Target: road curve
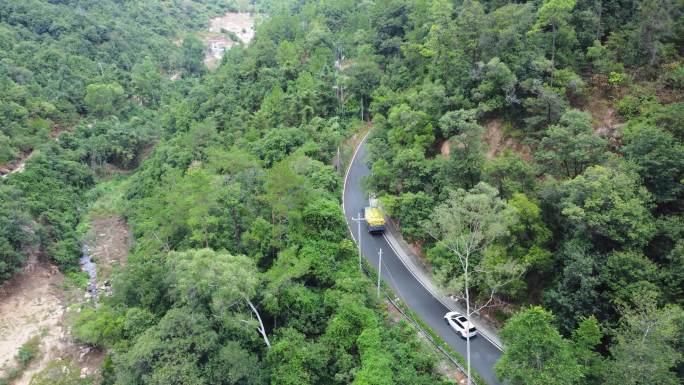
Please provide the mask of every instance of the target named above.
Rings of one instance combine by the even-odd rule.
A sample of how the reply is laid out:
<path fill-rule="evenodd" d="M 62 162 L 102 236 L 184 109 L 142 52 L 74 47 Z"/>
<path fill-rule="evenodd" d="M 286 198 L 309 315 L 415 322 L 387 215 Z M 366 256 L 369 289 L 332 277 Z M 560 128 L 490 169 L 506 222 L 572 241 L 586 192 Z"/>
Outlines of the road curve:
<path fill-rule="evenodd" d="M 432 295 L 411 273 L 395 253 L 382 235 L 372 235 L 367 232 L 363 223 L 360 235 L 361 239 L 362 253 L 372 266 L 378 267 L 378 250 L 382 248 L 382 278 L 393 290 L 400 299 L 408 306 L 447 343 L 454 350 L 466 357 L 466 341 L 449 328 L 442 317 L 450 310 Z M 362 178 L 371 173 L 365 162 L 368 154 L 365 138 L 356 150 L 346 174 L 343 193 L 343 205 L 346 221 L 354 240 L 358 242 L 358 226 L 351 218 L 358 217 L 364 207 L 368 205 L 368 199 L 362 188 Z M 502 353 L 490 342 L 479 336 L 471 340 L 471 365 L 489 385 L 500 385 L 493 371 L 493 366 Z"/>

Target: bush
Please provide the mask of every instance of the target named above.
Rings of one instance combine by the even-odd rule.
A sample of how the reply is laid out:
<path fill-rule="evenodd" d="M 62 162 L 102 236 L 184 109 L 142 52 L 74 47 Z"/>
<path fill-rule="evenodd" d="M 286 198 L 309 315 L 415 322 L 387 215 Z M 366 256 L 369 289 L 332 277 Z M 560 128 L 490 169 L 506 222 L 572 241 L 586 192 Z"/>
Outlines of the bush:
<path fill-rule="evenodd" d="M 98 309 L 86 308 L 79 314 L 78 314 L 73 322 L 72 330 L 72 334 L 76 341 L 95 346 L 104 347 L 110 346 L 115 342 L 121 339 L 123 334 L 124 318 L 115 313 L 109 307 L 101 307 Z"/>
<path fill-rule="evenodd" d="M 673 63 L 664 66 L 665 72 L 662 78 L 663 83 L 667 86 L 675 90 L 680 90 L 684 89 L 684 66 L 680 63 Z"/>
<path fill-rule="evenodd" d="M 0 385 L 8 385 L 21 376 L 24 371 L 29 365 L 34 360 L 40 355 L 40 336 L 34 336 L 21 346 L 18 353 L 15 358 L 18 365 L 7 367 L 1 367 L 5 374 L 0 377 Z"/>
<path fill-rule="evenodd" d="M 40 352 L 40 336 L 34 336 L 26 342 L 21 346 L 17 355 L 17 360 L 22 368 L 26 367 L 35 359 L 39 356 Z"/>
<path fill-rule="evenodd" d="M 639 115 L 641 101 L 636 97 L 628 95 L 618 102 L 617 108 L 619 113 L 623 116 L 627 118 L 631 118 Z"/>
<path fill-rule="evenodd" d="M 608 79 L 608 82 L 612 85 L 621 85 L 626 83 L 628 79 L 628 77 L 625 73 L 619 72 L 610 72 Z"/>

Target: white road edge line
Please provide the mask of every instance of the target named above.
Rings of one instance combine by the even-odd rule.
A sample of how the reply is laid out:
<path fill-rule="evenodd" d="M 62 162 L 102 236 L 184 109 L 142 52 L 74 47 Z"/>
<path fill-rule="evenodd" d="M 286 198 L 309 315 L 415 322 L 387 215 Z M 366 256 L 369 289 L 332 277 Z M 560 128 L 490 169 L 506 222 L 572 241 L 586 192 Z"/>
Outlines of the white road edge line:
<path fill-rule="evenodd" d="M 354 237 L 353 231 L 347 219 L 346 215 L 346 211 L 344 203 L 344 199 L 350 170 L 353 163 L 357 156 L 358 152 L 370 133 L 370 129 L 364 136 L 356 148 L 353 154 L 345 173 L 345 177 L 343 183 L 343 187 L 342 204 L 343 214 L 345 217 L 345 221 L 347 224 L 348 229 L 354 241 L 357 242 L 359 241 Z"/>
<path fill-rule="evenodd" d="M 402 258 L 397 250 L 393 244 L 389 239 L 385 233 L 383 236 L 390 247 L 398 258 L 415 279 L 437 300 L 446 308 L 450 311 L 457 311 L 461 312 L 461 310 L 453 307 L 448 304 L 443 300 L 442 296 L 437 293 L 425 284 L 424 280 L 419 277 L 414 271 L 412 266 L 411 266 Z M 479 332 L 480 336 L 484 337 L 488 341 L 496 348 L 500 351 L 504 351 L 501 347 L 483 332 L 484 328 L 480 328 Z"/>
<path fill-rule="evenodd" d="M 427 286 L 422 279 L 418 277 L 411 267 L 400 257 L 398 252 L 391 242 L 389 240 L 386 234 L 382 234 L 387 243 L 401 262 L 420 284 L 425 289 L 437 300 L 444 306 L 451 311 L 458 310 L 444 302 L 442 298 Z M 358 145 L 353 154 L 346 171 L 343 186 L 342 207 L 348 229 L 354 241 L 358 242 L 348 221 L 346 216 L 346 212 L 344 202 L 344 198 L 346 191 L 348 178 L 351 167 L 355 160 L 358 152 L 370 133 L 370 131 L 365 134 L 361 141 Z M 483 337 L 499 350 L 503 351 L 501 347 L 491 339 L 483 333 L 479 333 Z"/>

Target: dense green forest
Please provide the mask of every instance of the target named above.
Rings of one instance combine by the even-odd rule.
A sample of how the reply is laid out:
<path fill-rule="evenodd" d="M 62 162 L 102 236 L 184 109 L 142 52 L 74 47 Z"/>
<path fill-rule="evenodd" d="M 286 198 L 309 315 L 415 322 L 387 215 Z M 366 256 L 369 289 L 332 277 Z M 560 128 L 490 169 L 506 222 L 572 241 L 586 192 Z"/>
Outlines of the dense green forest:
<path fill-rule="evenodd" d="M 34 149 L 23 170 L 2 180 L 2 279 L 9 278 L 32 252 L 53 260 L 68 270 L 76 268 L 80 245 L 76 227 L 93 202 L 108 190 L 94 186 L 115 178 L 124 198 L 117 207 L 125 216 L 136 240 L 124 268 L 113 280 L 113 296 L 103 298 L 100 308 L 86 308 L 73 319 L 73 335 L 79 342 L 108 349 L 101 376 L 104 383 L 131 384 L 250 384 L 359 383 L 439 384 L 445 381 L 437 369 L 437 359 L 408 324 L 389 322 L 368 281 L 358 270 L 356 249 L 348 236 L 339 204 L 341 177 L 330 162 L 342 140 L 360 127 L 353 112 L 336 114 L 342 110 L 331 86 L 336 80 L 334 39 L 347 35 L 348 29 L 328 30 L 324 8 L 314 3 L 297 12 L 293 4 L 262 3 L 257 10 L 269 14 L 249 48 L 233 47 L 216 73 L 208 74 L 202 64 L 204 45 L 187 32 L 206 24 L 208 17 L 232 8 L 219 2 L 128 2 L 36 2 L 32 4 L 4 3 L 0 19 L 10 35 L 4 70 L 24 75 L 4 76 L 11 104 L 24 118 L 8 117 L 12 124 L 5 137 L 7 160 Z M 61 56 L 84 44 L 82 57 L 66 58 L 43 72 L 20 66 L 38 63 L 18 56 L 32 40 L 54 49 Z M 48 29 L 33 26 L 40 18 L 27 15 L 32 12 L 50 16 L 47 23 L 64 23 L 54 39 Z M 103 40 L 97 44 L 85 38 L 87 28 L 99 29 Z M 48 103 L 56 107 L 49 117 L 33 106 Z M 62 371 L 63 383 L 88 383 Z M 40 119 L 45 128 L 40 132 L 26 128 Z M 35 381 L 57 381 L 47 371 Z M 13 99 L 12 89 L 23 91 L 25 98 Z M 74 89 L 68 98 L 63 83 Z"/>
<path fill-rule="evenodd" d="M 351 134 L 358 123 L 336 112 L 339 106 L 332 89 L 335 79 L 333 40 L 348 34 L 346 30 L 329 31 L 323 7 L 313 3 L 296 13 L 264 4 L 271 17 L 260 26 L 250 48 L 233 47 L 217 70 L 187 89 L 161 113 L 163 135 L 152 153 L 125 184 L 124 212 L 137 242 L 123 271 L 114 281 L 114 294 L 97 310 L 85 310 L 75 321 L 74 336 L 81 341 L 106 348 L 111 352 L 104 365 L 104 383 L 131 384 L 315 384 L 390 384 L 438 384 L 444 381 L 437 372 L 435 356 L 418 340 L 414 329 L 403 323 L 392 328 L 384 317 L 365 277 L 358 271 L 356 250 L 347 233 L 340 207 L 340 175 L 330 164 L 342 139 Z"/>
<path fill-rule="evenodd" d="M 192 35 L 176 44 L 189 31 L 203 27 L 211 16 L 229 9 L 230 5 L 221 1 L 166 2 L 66 1 L 37 1 L 3 1 L 0 6 L 0 167 L 17 161 L 33 151 L 24 172 L 10 175 L 0 187 L 0 282 L 10 277 L 25 259 L 27 251 L 43 254 L 64 266 L 74 263 L 81 249 L 74 230 L 84 209 L 85 195 L 98 176 L 106 175 L 108 167 L 130 169 L 136 165 L 141 151 L 154 142 L 162 131 L 158 113 L 173 99 L 181 96 L 181 91 L 192 84 L 192 78 L 202 74 L 202 43 Z M 168 77 L 177 73 L 185 76 L 173 84 Z"/>
<path fill-rule="evenodd" d="M 494 315 L 506 320 L 515 309 L 523 310 L 508 322 L 501 333 L 508 350 L 496 370 L 512 384 L 557 383 L 605 383 L 609 384 L 682 383 L 682 344 L 684 185 L 683 89 L 684 3 L 680 1 L 643 1 L 547 0 L 523 2 L 489 1 L 441 1 L 389 2 L 376 24 L 380 34 L 368 41 L 366 58 L 383 71 L 367 76 L 373 90 L 357 99 L 367 101 L 374 128 L 370 139 L 373 174 L 367 185 L 380 196 L 386 210 L 400 223 L 404 236 L 421 245 L 435 272 L 435 278 L 453 293 L 463 291 L 463 268 L 435 228 L 444 227 L 445 210 L 500 223 L 506 228 L 491 227 L 470 263 L 474 269 L 491 273 L 475 275 L 471 289 L 486 300 L 493 291 L 505 306 L 494 307 Z M 548 371 L 535 369 L 531 353 L 547 354 L 550 345 L 558 352 L 547 357 Z M 602 355 L 572 355 L 567 352 L 587 346 Z M 497 152 L 491 151 L 493 134 L 508 138 Z M 605 117 L 615 115 L 615 124 L 605 125 Z"/>
<path fill-rule="evenodd" d="M 214 73 L 202 65 L 203 43 L 189 32 L 204 27 L 209 17 L 236 7 L 228 1 L 31 1 L 0 3 L 0 164 L 10 163 L 33 150 L 24 171 L 0 180 L 0 282 L 10 277 L 33 252 L 73 270 L 81 246 L 75 228 L 93 201 L 108 191 L 92 187 L 118 174 L 119 209 L 132 229 L 134 244 L 125 267 L 113 277 L 113 295 L 74 317 L 73 334 L 79 341 L 107 349 L 102 380 L 104 384 L 445 384 L 434 356 L 406 323 L 391 323 L 356 265 L 357 256 L 340 208 L 341 180 L 337 148 L 349 146 L 345 140 L 368 128 L 373 176 L 366 181 L 408 240 L 420 245 L 445 290 L 461 291 L 463 271 L 435 230 L 454 211 L 496 224 L 471 258 L 478 271 L 493 271 L 474 278 L 474 296 L 487 297 L 493 282 L 507 274 L 514 278 L 497 287 L 495 315 L 501 319 L 505 353 L 495 370 L 509 384 L 677 384 L 683 381 L 684 292 L 684 143 L 684 64 L 684 3 L 680 0 L 556 0 L 520 1 L 376 0 L 260 1 L 252 8 L 266 15 L 250 45 L 232 47 Z M 501 148 L 492 153 L 490 139 L 494 133 L 503 137 Z"/>

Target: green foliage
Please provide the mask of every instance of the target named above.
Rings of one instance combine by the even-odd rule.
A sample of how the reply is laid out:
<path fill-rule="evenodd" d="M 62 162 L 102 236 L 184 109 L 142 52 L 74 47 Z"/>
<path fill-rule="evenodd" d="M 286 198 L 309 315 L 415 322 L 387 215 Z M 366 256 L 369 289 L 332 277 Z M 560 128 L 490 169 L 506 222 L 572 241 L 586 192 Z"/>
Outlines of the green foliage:
<path fill-rule="evenodd" d="M 75 6 L 71 2 L 13 1 L 0 3 L 0 32 L 2 43 L 0 74 L 0 169 L 19 167 L 19 156 L 25 159 L 25 171 L 12 174 L 2 181 L 0 196 L 3 203 L 0 213 L 0 281 L 7 279 L 23 261 L 27 250 L 39 253 L 66 267 L 72 265 L 81 251 L 75 230 L 87 204 L 87 190 L 94 184 L 95 176 L 109 175 L 117 167 L 129 169 L 137 165 L 140 155 L 160 131 L 160 112 L 148 109 L 158 107 L 163 100 L 170 100 L 184 85 L 169 89 L 164 79 L 175 68 L 171 59 L 181 51 L 172 41 L 181 31 L 203 27 L 208 17 L 227 5 L 223 2 L 209 4 L 201 1 L 164 5 L 153 3 L 103 1 Z"/>
<path fill-rule="evenodd" d="M 424 385 L 441 382 L 431 354 L 427 354 L 413 332 L 382 323 L 380 309 L 368 289 L 368 282 L 358 273 L 357 258 L 338 203 L 341 181 L 331 162 L 341 142 L 357 124 L 352 102 L 360 98 L 367 118 L 374 84 L 384 75 L 371 47 L 340 39 L 365 21 L 352 18 L 358 11 L 354 2 L 303 7 L 300 13 L 269 14 L 251 46 L 231 49 L 215 73 L 206 73 L 195 66 L 192 42 L 185 39 L 176 63 L 184 63 L 184 78 L 171 84 L 162 82 L 159 99 L 152 91 L 157 80 L 147 59 L 132 70 L 132 85 L 124 89 L 134 102 L 127 108 L 148 109 L 171 104 L 152 116 L 160 121 L 130 140 L 101 140 L 87 149 L 97 162 L 136 165 L 140 159 L 110 148 L 130 149 L 160 137 L 154 150 L 129 179 L 111 188 L 124 190 L 117 202 L 102 202 L 123 210 L 137 242 L 123 270 L 113 278 L 113 295 L 74 329 L 87 339 L 109 347 L 108 380 L 118 384 L 206 383 L 227 384 L 334 384 L 387 382 Z M 365 55 L 335 67 L 328 41 L 340 41 L 340 48 Z M 406 203 L 426 211 L 433 199 L 428 194 L 415 192 L 406 196 Z M 411 156 L 430 154 L 435 135 L 430 128 L 428 137 L 419 140 Z M 408 104 L 410 114 L 424 115 L 422 108 L 432 111 L 432 103 L 418 108 Z M 425 93 L 439 94 L 440 86 L 426 86 Z M 112 117 L 95 122 L 94 129 L 104 122 L 118 125 Z M 192 73 L 203 73 L 204 79 L 191 81 Z M 417 216 L 406 210 L 407 220 L 418 222 Z M 177 85 L 183 94 L 168 95 Z M 110 127 L 102 131 L 113 134 L 117 131 Z M 152 60 L 157 71 L 165 69 Z M 96 330 L 111 330 L 106 336 Z M 407 172 L 406 181 L 416 177 Z M 336 10 L 325 14 L 326 6 Z M 102 329 L 91 328 L 100 322 Z"/>
<path fill-rule="evenodd" d="M 625 144 L 622 149 L 627 160 L 635 166 L 635 170 L 641 177 L 645 185 L 653 195 L 657 203 L 662 204 L 677 200 L 684 189 L 682 182 L 684 178 L 684 145 L 671 134 L 663 130 L 645 123 L 638 123 L 629 126 L 624 135 Z"/>
<path fill-rule="evenodd" d="M 35 236 L 27 229 L 30 222 L 30 215 L 24 201 L 21 196 L 21 190 L 8 186 L 3 186 L 0 186 L 0 199 L 4 203 L 0 207 L 0 282 L 4 281 L 12 276 L 18 269 L 25 259 L 22 251 L 25 246 L 36 244 Z"/>
<path fill-rule="evenodd" d="M 581 175 L 564 183 L 562 188 L 567 192 L 561 202 L 563 215 L 576 230 L 584 233 L 589 237 L 601 237 L 607 241 L 619 244 L 642 246 L 647 243 L 654 234 L 655 228 L 652 215 L 649 210 L 652 198 L 646 189 L 639 185 L 636 176 L 629 172 L 600 166 L 594 166 L 589 168 Z"/>
<path fill-rule="evenodd" d="M 204 44 L 195 35 L 191 35 L 184 38 L 182 43 L 179 63 L 179 67 L 190 74 L 198 74 L 202 72 L 204 68 L 203 62 Z"/>
<path fill-rule="evenodd" d="M 84 212 L 122 212 L 132 229 L 134 248 L 121 272 L 113 277 L 114 292 L 98 309 L 83 309 L 72 329 L 82 342 L 109 348 L 104 382 L 122 384 L 214 383 L 433 384 L 442 381 L 410 328 L 386 325 L 356 266 L 356 256 L 339 208 L 338 147 L 363 120 L 373 127 L 369 142 L 372 173 L 367 182 L 410 239 L 424 245 L 440 281 L 460 292 L 463 272 L 452 253 L 468 235 L 478 235 L 472 262 L 479 270 L 471 283 L 479 296 L 494 286 L 498 300 L 548 305 L 558 317 L 535 308 L 513 318 L 505 328 L 528 327 L 524 334 L 507 331 L 507 378 L 514 383 L 563 383 L 642 380 L 625 365 L 641 361 L 653 382 L 672 383 L 678 363 L 671 321 L 664 323 L 661 341 L 652 347 L 626 343 L 634 315 L 620 310 L 646 290 L 658 292 L 662 319 L 679 319 L 666 303 L 682 301 L 681 142 L 684 137 L 680 91 L 681 3 L 658 0 L 637 2 L 553 0 L 530 2 L 487 1 L 263 2 L 253 5 L 224 0 L 172 2 L 82 2 L 11 0 L 0 4 L 0 169 L 33 150 L 24 170 L 0 181 L 0 281 L 10 277 L 25 259 L 25 250 L 34 250 L 68 268 L 80 253 L 78 226 Z M 209 16 L 244 7 L 266 12 L 251 45 L 232 48 L 214 73 L 203 66 L 204 45 L 193 31 L 205 27 Z M 611 123 L 605 139 L 594 133 L 606 117 L 587 114 L 598 94 L 613 95 L 625 125 Z M 136 169 L 127 181 L 89 191 L 97 180 Z M 491 119 L 501 119 L 515 129 L 515 134 L 484 131 Z M 536 350 L 550 366 L 534 367 L 529 360 Z M 440 226 L 422 227 L 436 206 Z M 433 242 L 428 232 L 435 229 L 449 242 Z M 78 384 L 70 371 L 62 376 L 52 368 L 50 374 Z M 273 347 L 264 344 L 258 313 Z M 605 366 L 595 350 L 612 353 Z M 114 190 L 113 199 L 90 203 Z M 601 330 L 616 330 L 604 339 Z M 484 225 L 473 231 L 466 224 Z"/>
<path fill-rule="evenodd" d="M 630 299 L 631 304 L 624 304 L 622 310 L 623 316 L 620 324 L 615 333 L 615 343 L 611 348 L 611 358 L 607 366 L 605 374 L 605 384 L 645 384 L 655 382 L 662 384 L 675 384 L 680 382 L 677 376 L 672 370 L 682 359 L 681 351 L 676 350 L 681 347 L 681 321 L 684 316 L 682 309 L 676 306 L 658 307 L 655 297 L 652 292 L 641 292 Z"/>
<path fill-rule="evenodd" d="M 425 112 L 413 110 L 408 104 L 402 104 L 391 109 L 387 121 L 389 129 L 388 136 L 389 144 L 397 146 L 406 146 L 421 151 L 425 151 L 427 147 L 434 141 L 434 131 L 433 126 L 429 119 L 429 116 Z"/>
<path fill-rule="evenodd" d="M 409 192 L 400 194 L 397 198 L 387 196 L 382 197 L 383 206 L 393 218 L 398 220 L 402 230 L 403 235 L 410 239 L 421 239 L 427 236 L 425 229 L 421 224 L 422 219 L 429 215 L 432 210 L 434 203 L 433 199 L 428 195 L 423 192 L 414 193 Z"/>
<path fill-rule="evenodd" d="M 535 189 L 537 182 L 535 178 L 538 168 L 536 164 L 532 164 L 525 161 L 519 155 L 507 149 L 503 154 L 485 162 L 483 169 L 484 180 L 499 190 L 502 196 L 507 198 L 511 197 L 514 193 L 521 193 L 528 194 L 532 193 Z"/>
<path fill-rule="evenodd" d="M 73 322 L 72 334 L 77 341 L 91 345 L 103 347 L 110 347 L 122 337 L 124 318 L 115 313 L 113 309 L 107 308 L 96 310 L 92 308 L 86 307 L 76 316 Z"/>
<path fill-rule="evenodd" d="M 210 306 L 215 316 L 219 318 L 226 316 L 230 308 L 236 306 L 236 303 L 246 301 L 255 295 L 258 279 L 253 261 L 244 256 L 235 256 L 225 253 L 217 253 L 210 249 L 202 249 L 170 253 L 167 258 L 167 262 L 170 266 L 167 279 L 173 288 L 171 293 L 176 303 L 192 307 Z"/>
<path fill-rule="evenodd" d="M 509 228 L 510 235 L 511 239 L 508 243 L 508 252 L 510 257 L 521 261 L 531 269 L 540 272 L 544 272 L 551 269 L 553 262 L 552 253 L 547 249 L 551 236 L 551 232 L 543 221 L 541 215 L 541 210 L 539 206 L 525 195 L 520 193 L 516 193 L 507 201 L 512 213 L 517 218 Z"/>
<path fill-rule="evenodd" d="M 623 73 L 611 71 L 609 74 L 608 79 L 609 84 L 614 85 L 620 85 L 624 84 L 627 80 L 627 76 Z"/>
<path fill-rule="evenodd" d="M 504 262 L 499 261 L 502 257 L 493 246 L 496 241 L 509 234 L 509 229 L 518 219 L 510 213 L 510 208 L 499 198 L 496 190 L 485 183 L 481 183 L 469 191 L 461 190 L 453 191 L 448 199 L 433 210 L 430 221 L 424 223 L 425 228 L 437 241 L 437 245 L 449 251 L 453 256 L 435 272 L 436 277 L 450 292 L 470 300 L 471 292 L 474 299 L 479 295 L 488 297 L 492 291 L 496 292 L 513 278 L 520 275 L 524 265 L 508 259 Z M 466 265 L 473 271 L 465 270 Z"/>
<path fill-rule="evenodd" d="M 22 345 L 19 350 L 17 356 L 17 361 L 21 367 L 26 367 L 34 360 L 39 357 L 40 351 L 40 345 L 41 341 L 40 336 L 34 336 Z"/>
<path fill-rule="evenodd" d="M 588 250 L 588 246 L 579 240 L 574 240 L 565 243 L 559 253 L 564 266 L 563 270 L 554 286 L 545 293 L 544 300 L 545 305 L 552 309 L 557 316 L 557 324 L 562 332 L 567 335 L 576 328 L 583 318 L 594 316 L 603 321 L 610 315 L 612 310 L 606 300 L 601 295 L 602 290 L 600 274 L 602 261 L 601 256 Z"/>
<path fill-rule="evenodd" d="M 541 148 L 536 154 L 539 160 L 545 167 L 548 172 L 555 175 L 573 178 L 580 174 L 588 167 L 599 163 L 605 159 L 605 150 L 607 141 L 595 134 L 591 125 L 591 118 L 589 114 L 576 110 L 568 110 L 561 117 L 560 124 L 550 126 L 541 142 Z"/>
<path fill-rule="evenodd" d="M 96 116 L 101 117 L 117 113 L 120 108 L 123 101 L 124 91 L 120 84 L 114 83 L 107 84 L 91 84 L 86 87 L 86 92 L 84 102 L 88 112 Z"/>
<path fill-rule="evenodd" d="M 498 110 L 507 107 L 516 102 L 515 87 L 517 83 L 517 79 L 514 73 L 498 57 L 494 57 L 487 63 L 477 70 L 481 71 L 481 80 L 478 86 L 473 89 L 473 100 L 479 102 L 478 109 L 483 112 L 489 112 Z"/>
<path fill-rule="evenodd" d="M 394 383 L 392 379 L 390 363 L 391 358 L 384 348 L 381 340 L 380 333 L 378 328 L 365 329 L 359 336 L 359 346 L 361 353 L 361 369 L 356 375 L 353 384 L 358 385 L 390 385 Z"/>
<path fill-rule="evenodd" d="M 495 366 L 496 373 L 501 380 L 511 384 L 577 384 L 583 376 L 582 368 L 574 356 L 571 343 L 563 338 L 553 326 L 554 317 L 551 313 L 540 307 L 532 307 L 517 314 L 509 320 L 500 333 L 505 346 L 504 354 Z"/>
<path fill-rule="evenodd" d="M 574 354 L 578 361 L 583 367 L 585 383 L 596 384 L 600 383 L 605 363 L 604 359 L 595 349 L 600 345 L 603 334 L 599 322 L 593 315 L 582 319 L 577 328 L 572 333 L 572 338 Z"/>
<path fill-rule="evenodd" d="M 115 359 L 117 375 L 117 382 L 131 384 L 159 384 L 173 382 L 188 384 L 198 384 L 205 383 L 202 379 L 202 366 L 206 365 L 209 357 L 218 349 L 218 335 L 211 329 L 209 321 L 203 313 L 193 313 L 192 309 L 186 308 L 176 308 L 167 312 L 158 324 L 146 330 L 126 352 Z M 142 361 L 145 365 L 136 365 Z"/>
<path fill-rule="evenodd" d="M 143 104 L 153 106 L 153 107 L 158 105 L 165 91 L 166 84 L 162 75 L 152 59 L 148 57 L 141 62 L 134 65 L 131 71 L 131 87 L 135 94 Z"/>
<path fill-rule="evenodd" d="M 587 57 L 592 64 L 594 72 L 602 75 L 612 77 L 617 80 L 617 84 L 620 84 L 626 80 L 623 72 L 624 68 L 622 63 L 616 62 L 614 58 L 614 54 L 609 50 L 599 41 L 595 40 L 592 46 L 587 48 Z M 608 81 L 612 84 L 616 84 L 616 81 Z"/>
<path fill-rule="evenodd" d="M 530 32 L 534 33 L 538 33 L 543 31 L 549 27 L 551 28 L 551 48 L 551 65 L 555 67 L 555 63 L 558 45 L 559 35 L 560 33 L 562 38 L 564 34 L 575 34 L 568 22 L 571 17 L 571 13 L 576 4 L 576 0 L 545 0 L 539 9 L 537 15 L 537 20 Z"/>
<path fill-rule="evenodd" d="M 292 329 L 284 329 L 281 336 L 278 341 L 268 353 L 268 359 L 274 369 L 272 376 L 271 383 L 275 383 L 288 385 L 303 384 L 315 384 L 321 381 L 327 359 L 323 346 L 306 340 L 304 335 Z"/>
<path fill-rule="evenodd" d="M 601 278 L 604 283 L 611 292 L 611 297 L 613 301 L 623 303 L 629 301 L 634 294 L 647 288 L 651 290 L 657 291 L 657 287 L 653 284 L 657 278 L 657 266 L 651 261 L 642 255 L 632 252 L 613 252 L 607 258 L 601 272 Z"/>

